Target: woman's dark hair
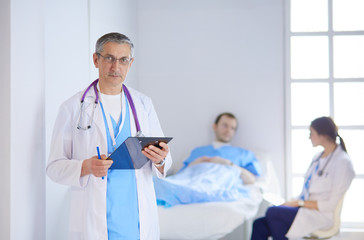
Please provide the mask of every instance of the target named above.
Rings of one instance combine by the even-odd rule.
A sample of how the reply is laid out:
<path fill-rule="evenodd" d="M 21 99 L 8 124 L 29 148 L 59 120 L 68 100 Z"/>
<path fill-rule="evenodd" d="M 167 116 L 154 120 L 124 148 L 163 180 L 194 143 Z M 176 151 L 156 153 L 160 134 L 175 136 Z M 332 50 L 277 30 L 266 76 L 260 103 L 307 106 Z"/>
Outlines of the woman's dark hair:
<path fill-rule="evenodd" d="M 345 144 L 343 139 L 339 136 L 338 132 L 338 128 L 334 122 L 331 117 L 321 117 L 316 119 L 311 122 L 311 127 L 320 135 L 325 135 L 329 137 L 332 141 L 336 142 L 336 138 L 339 137 L 340 143 L 341 148 L 346 152 L 347 152 Z"/>

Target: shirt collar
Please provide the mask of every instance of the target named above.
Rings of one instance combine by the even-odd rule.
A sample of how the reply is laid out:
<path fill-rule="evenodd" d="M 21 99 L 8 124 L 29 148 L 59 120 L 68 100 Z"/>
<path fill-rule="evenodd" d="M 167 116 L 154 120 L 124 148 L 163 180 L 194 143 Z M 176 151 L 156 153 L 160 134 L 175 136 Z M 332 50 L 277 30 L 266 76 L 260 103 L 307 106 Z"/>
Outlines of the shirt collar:
<path fill-rule="evenodd" d="M 231 144 L 229 143 L 222 142 L 218 141 L 214 141 L 212 144 L 214 148 L 215 149 L 222 148 L 220 147 L 227 146 L 231 146 Z"/>

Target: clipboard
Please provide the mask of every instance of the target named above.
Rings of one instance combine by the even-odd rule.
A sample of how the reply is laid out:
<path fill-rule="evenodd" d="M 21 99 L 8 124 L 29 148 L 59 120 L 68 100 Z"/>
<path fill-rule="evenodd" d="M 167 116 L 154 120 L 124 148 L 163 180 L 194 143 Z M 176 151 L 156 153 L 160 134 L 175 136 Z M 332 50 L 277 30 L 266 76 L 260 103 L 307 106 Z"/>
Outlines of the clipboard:
<path fill-rule="evenodd" d="M 106 159 L 112 159 L 113 163 L 109 169 L 139 169 L 143 167 L 149 160 L 149 159 L 142 154 L 142 149 L 150 145 L 155 145 L 153 146 L 159 147 L 159 143 L 162 142 L 168 143 L 173 137 L 129 137 Z"/>

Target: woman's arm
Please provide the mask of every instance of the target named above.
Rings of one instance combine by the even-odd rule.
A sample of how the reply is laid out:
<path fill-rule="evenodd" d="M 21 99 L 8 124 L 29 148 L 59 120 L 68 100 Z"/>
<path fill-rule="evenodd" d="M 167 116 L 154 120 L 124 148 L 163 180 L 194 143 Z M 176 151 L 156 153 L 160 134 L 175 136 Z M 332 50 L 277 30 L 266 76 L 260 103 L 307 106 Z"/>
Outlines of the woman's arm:
<path fill-rule="evenodd" d="M 318 210 L 318 206 L 317 201 L 311 200 L 292 200 L 294 201 L 289 201 L 282 204 L 283 206 L 300 207 L 302 207 L 312 209 Z M 303 204 L 299 205 L 300 201 L 303 201 Z"/>

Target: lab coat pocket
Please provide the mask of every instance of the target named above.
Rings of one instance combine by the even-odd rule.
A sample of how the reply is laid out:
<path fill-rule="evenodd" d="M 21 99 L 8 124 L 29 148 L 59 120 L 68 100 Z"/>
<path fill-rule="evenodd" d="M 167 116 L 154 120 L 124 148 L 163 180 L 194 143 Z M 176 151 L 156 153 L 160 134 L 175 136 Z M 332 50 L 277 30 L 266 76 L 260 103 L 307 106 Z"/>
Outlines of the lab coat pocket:
<path fill-rule="evenodd" d="M 95 133 L 95 128 L 91 128 L 91 129 L 84 131 L 86 130 L 76 130 L 75 134 L 73 137 L 73 147 L 77 152 L 73 157 L 77 159 L 83 159 L 85 155 L 87 157 L 87 153 L 94 152 L 96 153 L 96 145 L 95 141 L 98 137 L 95 136 L 100 136 Z"/>
<path fill-rule="evenodd" d="M 84 226 L 84 212 L 85 204 L 84 200 L 85 196 L 85 190 L 76 188 L 78 189 L 73 188 L 71 191 L 70 209 L 70 213 L 69 226 L 70 232 L 83 232 Z"/>
<path fill-rule="evenodd" d="M 317 175 L 315 180 L 314 178 L 313 180 L 310 187 L 310 193 L 319 193 L 330 192 L 332 189 L 332 181 L 329 176 L 325 175 L 324 175 L 320 177 L 318 176 Z"/>

